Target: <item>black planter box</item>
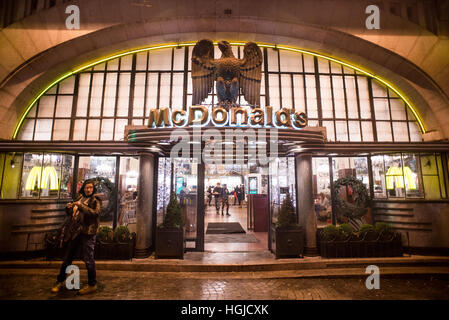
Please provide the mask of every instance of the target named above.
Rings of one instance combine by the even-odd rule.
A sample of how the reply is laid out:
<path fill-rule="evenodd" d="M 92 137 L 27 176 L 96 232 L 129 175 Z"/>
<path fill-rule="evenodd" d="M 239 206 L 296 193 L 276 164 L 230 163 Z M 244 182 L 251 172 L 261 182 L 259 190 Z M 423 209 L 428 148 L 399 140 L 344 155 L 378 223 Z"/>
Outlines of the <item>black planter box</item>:
<path fill-rule="evenodd" d="M 328 241 L 320 240 L 320 248 L 321 256 L 327 258 L 345 258 L 350 257 L 354 258 L 371 257 L 397 257 L 403 255 L 401 236 L 398 234 L 388 239 L 357 239 L 356 237 L 352 237 L 346 241 L 340 241 L 332 240 Z"/>
<path fill-rule="evenodd" d="M 274 232 L 275 237 L 274 246 L 272 246 L 272 250 L 274 251 L 276 258 L 298 258 L 303 256 L 304 246 L 304 235 L 302 227 L 276 228 L 272 227 L 272 232 Z"/>
<path fill-rule="evenodd" d="M 184 249 L 184 245 L 183 228 L 157 228 L 156 235 L 156 244 L 155 257 L 156 259 L 165 258 L 183 259 Z"/>

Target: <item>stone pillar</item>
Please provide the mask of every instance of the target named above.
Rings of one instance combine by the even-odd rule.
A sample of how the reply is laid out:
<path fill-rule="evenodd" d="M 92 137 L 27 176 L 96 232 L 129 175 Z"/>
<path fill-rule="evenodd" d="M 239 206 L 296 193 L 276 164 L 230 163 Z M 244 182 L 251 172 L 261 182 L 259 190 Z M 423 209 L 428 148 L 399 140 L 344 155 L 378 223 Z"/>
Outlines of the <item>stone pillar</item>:
<path fill-rule="evenodd" d="M 312 160 L 312 155 L 307 153 L 297 154 L 295 158 L 296 171 L 297 197 L 298 204 L 297 205 L 297 211 L 300 225 L 302 226 L 305 233 L 305 242 L 304 255 L 309 256 L 314 256 L 318 255 L 316 239 L 317 222 L 314 208 L 313 189 Z"/>
<path fill-rule="evenodd" d="M 139 152 L 140 159 L 139 166 L 139 182 L 137 209 L 137 221 L 135 257 L 138 258 L 147 258 L 150 254 L 150 248 L 152 244 L 153 204 L 154 182 L 155 158 L 151 152 Z"/>

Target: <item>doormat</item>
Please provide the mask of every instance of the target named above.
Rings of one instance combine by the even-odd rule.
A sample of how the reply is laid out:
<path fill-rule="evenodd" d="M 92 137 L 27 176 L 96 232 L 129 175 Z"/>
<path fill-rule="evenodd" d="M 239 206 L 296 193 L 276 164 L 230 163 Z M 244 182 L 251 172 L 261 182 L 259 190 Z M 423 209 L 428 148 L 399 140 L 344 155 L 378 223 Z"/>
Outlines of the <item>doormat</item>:
<path fill-rule="evenodd" d="M 240 233 L 236 234 L 206 234 L 205 237 L 205 243 L 256 243 L 261 242 L 252 234 L 245 234 Z"/>
<path fill-rule="evenodd" d="M 241 223 L 235 222 L 214 223 L 210 222 L 212 223 L 208 223 L 206 234 L 219 234 L 246 233 L 245 231 L 240 224 Z"/>

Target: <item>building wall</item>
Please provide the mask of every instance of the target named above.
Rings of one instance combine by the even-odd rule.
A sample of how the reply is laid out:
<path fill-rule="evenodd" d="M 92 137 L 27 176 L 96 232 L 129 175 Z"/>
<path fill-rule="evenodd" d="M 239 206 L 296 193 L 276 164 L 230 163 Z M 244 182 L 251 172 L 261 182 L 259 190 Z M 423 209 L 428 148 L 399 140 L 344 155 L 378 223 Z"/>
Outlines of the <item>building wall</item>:
<path fill-rule="evenodd" d="M 446 231 L 449 230 L 449 202 L 434 202 L 412 201 L 403 202 L 391 201 L 376 201 L 373 207 L 374 219 L 375 222 L 386 222 L 403 235 L 403 245 L 408 246 L 407 240 L 409 242 L 409 246 L 418 250 L 418 252 L 424 248 L 433 252 L 448 250 L 449 246 L 449 233 Z"/>

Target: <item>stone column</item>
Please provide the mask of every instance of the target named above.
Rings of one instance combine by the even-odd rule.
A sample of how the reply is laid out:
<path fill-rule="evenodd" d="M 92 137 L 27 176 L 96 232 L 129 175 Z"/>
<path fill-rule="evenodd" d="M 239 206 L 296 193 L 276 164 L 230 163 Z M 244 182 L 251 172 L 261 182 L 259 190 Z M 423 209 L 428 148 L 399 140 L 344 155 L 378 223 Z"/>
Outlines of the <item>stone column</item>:
<path fill-rule="evenodd" d="M 150 254 L 150 248 L 152 245 L 153 204 L 154 182 L 155 158 L 153 154 L 149 152 L 139 152 L 140 159 L 139 166 L 139 183 L 137 209 L 136 243 L 135 254 L 135 258 L 147 258 Z"/>
<path fill-rule="evenodd" d="M 308 153 L 302 153 L 295 156 L 297 193 L 297 211 L 300 225 L 302 226 L 305 233 L 305 242 L 304 255 L 309 256 L 314 256 L 318 255 L 316 239 L 317 222 L 314 208 L 312 168 L 312 155 Z"/>

